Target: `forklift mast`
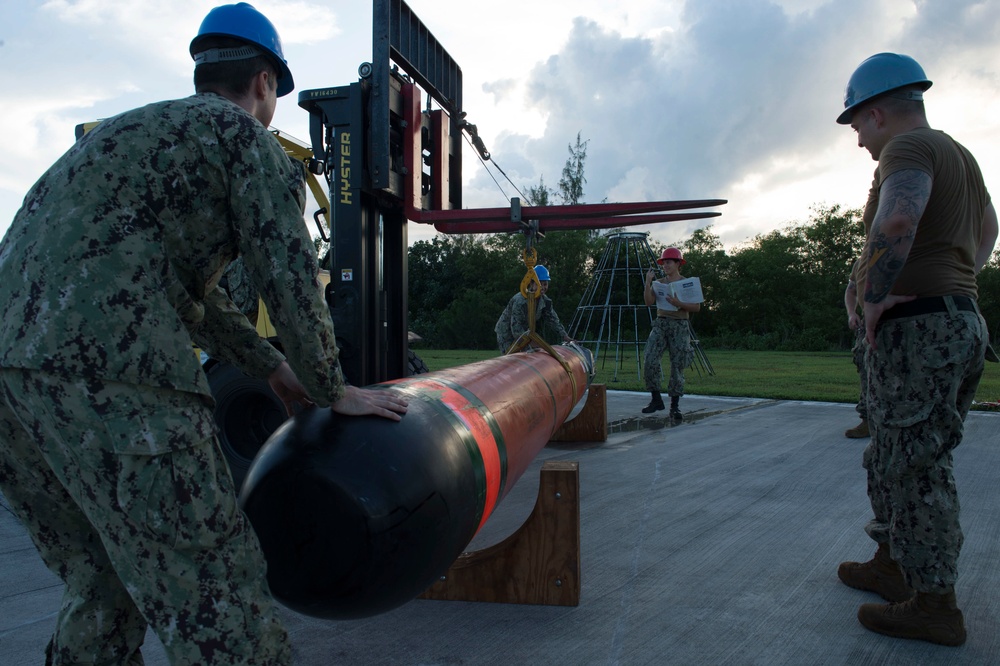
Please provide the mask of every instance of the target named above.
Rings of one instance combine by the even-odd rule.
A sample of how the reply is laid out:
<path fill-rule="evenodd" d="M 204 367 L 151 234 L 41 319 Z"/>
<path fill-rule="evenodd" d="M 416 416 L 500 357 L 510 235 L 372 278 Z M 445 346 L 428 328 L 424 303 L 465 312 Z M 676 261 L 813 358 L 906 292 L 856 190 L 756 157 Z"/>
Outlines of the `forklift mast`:
<path fill-rule="evenodd" d="M 313 174 L 324 174 L 329 187 L 331 239 L 329 270 L 332 278 L 326 292 L 341 351 L 341 363 L 348 381 L 363 386 L 407 376 L 407 222 L 430 224 L 440 233 L 524 233 L 528 247 L 546 230 L 606 229 L 717 217 L 720 212 L 686 210 L 724 205 L 724 199 L 531 206 L 521 206 L 519 199 L 511 199 L 507 208 L 462 209 L 462 135 L 464 131 L 484 162 L 492 158 L 462 108 L 462 71 L 403 0 L 373 0 L 373 62 L 360 65 L 358 82 L 343 86 L 302 91 L 298 104 L 309 112 Z M 428 96 L 427 108 L 422 108 L 422 96 Z"/>
<path fill-rule="evenodd" d="M 332 276 L 326 294 L 336 331 L 342 368 L 349 383 L 364 386 L 406 376 L 408 364 L 407 315 L 407 209 L 448 210 L 461 208 L 461 157 L 462 71 L 403 0 L 373 0 L 373 62 L 361 64 L 358 81 L 347 85 L 301 91 L 298 104 L 310 113 L 311 171 L 324 175 L 329 187 L 330 253 L 327 268 Z M 421 88 L 442 109 L 421 111 Z"/>

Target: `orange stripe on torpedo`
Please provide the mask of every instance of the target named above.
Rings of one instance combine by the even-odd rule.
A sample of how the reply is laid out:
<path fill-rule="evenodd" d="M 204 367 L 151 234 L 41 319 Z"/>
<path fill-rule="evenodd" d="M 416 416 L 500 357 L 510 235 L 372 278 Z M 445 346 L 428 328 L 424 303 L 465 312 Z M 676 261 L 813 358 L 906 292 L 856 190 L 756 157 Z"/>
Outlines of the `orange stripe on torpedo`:
<path fill-rule="evenodd" d="M 493 430 L 483 413 L 487 408 L 480 402 L 474 403 L 459 391 L 439 381 L 416 378 L 409 378 L 384 383 L 417 390 L 428 390 L 436 394 L 465 425 L 473 436 L 482 460 L 485 481 L 484 506 L 477 532 L 491 515 L 500 499 L 503 479 L 503 465 L 500 454 L 500 444 L 497 440 Z"/>

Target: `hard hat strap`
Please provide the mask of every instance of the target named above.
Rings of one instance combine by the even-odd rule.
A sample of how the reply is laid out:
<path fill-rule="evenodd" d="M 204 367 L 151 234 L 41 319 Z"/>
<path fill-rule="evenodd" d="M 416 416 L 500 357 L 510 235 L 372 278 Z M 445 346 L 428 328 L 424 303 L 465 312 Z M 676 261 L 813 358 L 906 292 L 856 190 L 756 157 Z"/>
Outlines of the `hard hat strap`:
<path fill-rule="evenodd" d="M 202 64 L 211 64 L 226 61 L 242 60 L 264 55 L 264 52 L 251 46 L 242 46 L 233 48 L 213 48 L 194 54 L 193 56 L 196 66 Z"/>

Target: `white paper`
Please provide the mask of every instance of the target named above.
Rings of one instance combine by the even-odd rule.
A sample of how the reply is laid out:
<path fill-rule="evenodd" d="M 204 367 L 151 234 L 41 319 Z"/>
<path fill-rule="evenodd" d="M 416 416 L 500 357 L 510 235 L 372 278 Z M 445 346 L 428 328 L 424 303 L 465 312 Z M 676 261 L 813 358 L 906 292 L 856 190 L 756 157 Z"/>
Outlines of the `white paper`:
<path fill-rule="evenodd" d="M 675 311 L 679 309 L 666 300 L 668 296 L 673 296 L 682 302 L 693 303 L 702 303 L 704 299 L 699 278 L 691 277 L 668 283 L 654 281 L 652 285 L 656 299 L 656 305 L 658 309 L 666 311 Z"/>

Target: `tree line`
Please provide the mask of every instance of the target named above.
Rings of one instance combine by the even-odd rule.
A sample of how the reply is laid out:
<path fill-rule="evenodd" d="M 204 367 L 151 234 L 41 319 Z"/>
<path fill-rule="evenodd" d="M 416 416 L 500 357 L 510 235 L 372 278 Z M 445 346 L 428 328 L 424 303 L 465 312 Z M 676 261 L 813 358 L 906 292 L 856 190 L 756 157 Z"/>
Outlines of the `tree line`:
<path fill-rule="evenodd" d="M 848 330 L 843 297 L 851 267 L 863 248 L 864 236 L 860 210 L 832 206 L 815 208 L 809 221 L 757 236 L 742 245 L 727 251 L 710 226 L 696 230 L 691 236 L 672 244 L 682 249 L 685 258 L 684 275 L 700 277 L 706 302 L 691 321 L 704 347 L 784 351 L 825 351 L 850 350 L 854 334 Z M 492 349 L 495 345 L 494 324 L 526 272 L 522 257 L 524 238 L 518 234 L 479 236 L 470 235 L 442 236 L 415 243 L 409 250 L 409 317 L 411 330 L 422 336 L 429 347 L 445 349 Z M 574 231 L 550 233 L 537 244 L 538 262 L 549 269 L 552 279 L 549 293 L 564 324 L 568 328 L 607 242 L 607 234 Z M 1000 327 L 1000 255 L 995 254 L 978 276 L 980 308 L 991 327 L 991 339 L 998 341 L 996 327 Z M 657 257 L 664 246 L 654 242 L 650 245 Z"/>
<path fill-rule="evenodd" d="M 809 219 L 756 237 L 728 251 L 709 225 L 669 244 L 682 249 L 686 262 L 683 275 L 700 277 L 705 300 L 700 311 L 691 322 L 704 348 L 788 351 L 849 351 L 855 336 L 848 328 L 843 296 L 853 263 L 863 250 L 865 240 L 861 209 L 831 205 L 813 207 Z M 497 346 L 493 326 L 511 296 L 517 291 L 526 271 L 523 259 L 525 236 L 516 233 L 484 235 L 441 235 L 413 244 L 409 250 L 409 327 L 432 349 L 491 349 Z M 605 233 L 567 231 L 551 232 L 537 242 L 538 263 L 547 266 L 552 277 L 549 294 L 564 325 L 568 328 L 605 248 L 610 232 Z M 526 192 L 531 205 L 580 203 L 583 193 L 586 144 L 578 134 L 556 191 L 546 187 L 543 181 Z M 988 323 L 1000 328 L 1000 255 L 994 254 L 978 278 L 980 307 Z M 649 244 L 656 257 L 667 246 L 653 241 Z M 541 331 L 549 340 L 558 341 L 551 331 Z M 1000 339 L 991 327 L 991 339 Z"/>

